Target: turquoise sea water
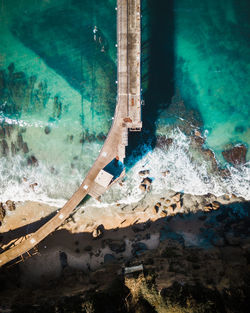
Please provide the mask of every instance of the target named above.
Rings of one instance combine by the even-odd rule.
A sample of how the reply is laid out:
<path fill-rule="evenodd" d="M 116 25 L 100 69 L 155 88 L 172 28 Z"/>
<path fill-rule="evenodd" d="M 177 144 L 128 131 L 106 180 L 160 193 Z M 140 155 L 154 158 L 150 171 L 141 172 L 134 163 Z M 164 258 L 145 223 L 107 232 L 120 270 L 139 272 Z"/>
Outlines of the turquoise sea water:
<path fill-rule="evenodd" d="M 0 119 L 2 127 L 0 131 L 1 154 L 0 175 L 0 188 L 3 200 L 10 198 L 46 201 L 66 200 L 78 186 L 98 154 L 112 121 L 116 99 L 116 0 L 43 0 L 2 0 L 0 7 Z M 169 124 L 176 144 L 167 156 L 156 150 L 138 163 L 147 162 L 156 176 L 155 164 L 164 160 L 163 165 L 176 173 L 166 183 L 166 187 L 196 192 L 199 183 L 199 193 L 232 191 L 230 186 L 236 185 L 234 192 L 245 196 L 249 194 L 246 185 L 249 178 L 249 169 L 244 167 L 243 172 L 233 169 L 234 180 L 223 183 L 219 181 L 206 183 L 208 174 L 194 163 L 188 153 L 188 138 L 173 129 L 183 122 L 200 126 L 207 139 L 206 145 L 214 151 L 217 159 L 225 166 L 221 152 L 231 144 L 243 143 L 248 146 L 250 142 L 249 114 L 250 86 L 249 75 L 250 57 L 249 34 L 250 30 L 249 17 L 250 10 L 248 1 L 220 0 L 191 0 L 165 1 L 142 0 L 142 84 L 145 101 L 143 121 L 149 137 L 158 134 L 169 134 Z M 170 104 L 171 97 L 178 93 L 184 101 L 185 108 Z M 130 176 L 136 175 L 138 164 L 130 172 Z M 28 185 L 36 183 L 35 191 Z M 37 166 L 27 165 L 33 161 Z M 129 182 L 137 184 L 136 179 Z M 93 32 L 95 25 L 98 32 Z"/>
<path fill-rule="evenodd" d="M 2 168 L 8 166 L 9 172 L 2 172 L 1 188 L 6 189 L 6 181 L 15 189 L 24 177 L 33 183 L 37 180 L 39 185 L 49 184 L 46 192 L 50 196 L 54 194 L 58 197 L 62 195 L 69 197 L 72 191 L 80 182 L 95 159 L 110 127 L 114 110 L 116 98 L 116 20 L 115 1 L 86 1 L 70 0 L 36 1 L 2 0 L 0 10 L 0 118 L 4 129 L 8 125 L 15 125 L 10 128 L 11 135 L 6 132 L 1 137 L 6 143 L 2 144 Z M 30 171 L 26 169 L 27 159 L 33 155 L 39 161 L 39 167 Z M 93 27 L 97 25 L 97 31 L 94 37 Z M 16 173 L 11 173 L 14 167 Z M 24 148 L 23 143 L 28 145 Z"/>
<path fill-rule="evenodd" d="M 219 0 L 215 1 L 207 0 L 200 1 L 192 0 L 180 0 L 175 2 L 175 30 L 176 34 L 175 41 L 176 59 L 175 78 L 176 86 L 180 88 L 181 93 L 186 103 L 199 111 L 203 122 L 203 129 L 208 130 L 207 143 L 216 153 L 217 158 L 222 161 L 221 151 L 229 144 L 244 143 L 248 146 L 250 142 L 250 41 L 250 5 L 249 1 Z M 250 156 L 248 152 L 248 161 Z"/>

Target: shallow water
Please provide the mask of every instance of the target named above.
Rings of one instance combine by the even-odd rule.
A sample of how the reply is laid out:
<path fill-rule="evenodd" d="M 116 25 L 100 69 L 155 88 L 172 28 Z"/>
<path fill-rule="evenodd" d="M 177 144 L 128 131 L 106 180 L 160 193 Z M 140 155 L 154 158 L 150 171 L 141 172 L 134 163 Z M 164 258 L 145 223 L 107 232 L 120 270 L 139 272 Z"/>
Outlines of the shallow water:
<path fill-rule="evenodd" d="M 207 130 L 207 143 L 215 152 L 218 159 L 223 163 L 222 152 L 230 143 L 241 143 L 250 144 L 250 74 L 250 46 L 249 42 L 250 28 L 250 5 L 249 1 L 218 0 L 214 1 L 208 0 L 201 1 L 193 0 L 180 0 L 175 2 L 174 14 L 175 18 L 175 51 L 176 55 L 175 76 L 175 83 L 180 92 L 186 104 L 199 111 L 203 122 L 203 130 Z M 250 160 L 250 155 L 248 151 L 248 160 Z"/>
<path fill-rule="evenodd" d="M 1 0 L 0 9 L 0 120 L 5 129 L 0 131 L 1 152 L 0 175 L 1 200 L 37 200 L 60 205 L 74 192 L 97 156 L 111 123 L 116 100 L 116 1 L 55 0 L 39 1 Z M 212 175 L 208 165 L 201 157 L 195 158 L 189 144 L 190 139 L 177 129 L 200 127 L 208 140 L 206 145 L 214 151 L 217 159 L 223 166 L 227 165 L 221 153 L 230 144 L 242 143 L 250 145 L 249 115 L 250 111 L 249 72 L 249 14 L 250 10 L 248 1 L 199 0 L 160 1 L 142 0 L 142 84 L 145 103 L 143 110 L 144 132 L 140 139 L 142 143 L 158 134 L 166 134 L 174 138 L 173 148 L 166 152 L 146 146 L 140 149 L 146 152 L 137 160 L 132 158 L 133 164 L 123 188 L 116 186 L 103 198 L 108 203 L 120 198 L 132 201 L 143 196 L 136 187 L 140 182 L 137 173 L 144 165 L 149 167 L 154 178 L 153 191 L 157 193 L 166 188 L 198 194 L 232 192 L 249 198 L 249 164 L 236 169 L 229 167 L 233 177 L 228 181 Z M 170 105 L 171 97 L 177 93 L 184 101 L 184 106 L 179 106 L 178 101 Z M 38 161 L 38 166 L 27 166 L 28 159 L 34 155 Z M 172 174 L 163 180 L 161 171 L 168 168 Z M 98 26 L 96 36 L 93 32 L 94 26 Z M 29 186 L 37 182 L 34 190 Z"/>
<path fill-rule="evenodd" d="M 116 35 L 115 23 L 116 19 L 115 1 L 80 1 L 76 0 L 68 1 L 59 0 L 51 1 L 33 1 L 2 0 L 1 4 L 0 35 L 1 39 L 0 54 L 0 120 L 4 128 L 8 125 L 16 125 L 10 128 L 10 134 L 3 130 L 2 139 L 6 140 L 8 146 L 7 151 L 1 153 L 1 190 L 4 198 L 12 196 L 14 189 L 19 198 L 27 198 L 31 196 L 23 192 L 24 186 L 19 186 L 25 178 L 30 183 L 38 182 L 37 193 L 45 193 L 44 197 L 68 198 L 80 182 L 95 159 L 109 129 L 111 124 L 116 98 L 116 49 L 115 45 Z M 33 154 L 39 162 L 38 168 L 26 168 L 27 158 Z M 93 32 L 93 26 L 97 26 L 96 37 Z M 23 143 L 26 143 L 28 148 L 24 148 Z"/>

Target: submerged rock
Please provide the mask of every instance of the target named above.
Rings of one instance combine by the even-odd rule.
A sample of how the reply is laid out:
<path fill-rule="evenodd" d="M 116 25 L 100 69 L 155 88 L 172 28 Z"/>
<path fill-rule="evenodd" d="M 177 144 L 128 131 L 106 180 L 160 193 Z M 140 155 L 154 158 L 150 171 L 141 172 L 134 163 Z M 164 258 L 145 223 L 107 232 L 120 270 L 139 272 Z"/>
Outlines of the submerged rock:
<path fill-rule="evenodd" d="M 7 143 L 5 139 L 3 139 L 1 143 L 2 154 L 3 156 L 7 156 L 9 153 L 9 148 Z"/>
<path fill-rule="evenodd" d="M 16 156 L 15 155 L 17 151 L 15 144 L 12 142 L 11 143 L 11 152 L 12 156 Z"/>
<path fill-rule="evenodd" d="M 205 142 L 205 139 L 199 136 L 196 136 L 191 138 L 192 142 L 200 146 L 201 148 Z"/>
<path fill-rule="evenodd" d="M 5 126 L 4 127 L 6 136 L 9 137 L 11 136 L 11 133 L 13 129 L 13 125 L 9 124 L 5 124 Z"/>
<path fill-rule="evenodd" d="M 106 137 L 102 132 L 100 133 L 96 136 L 97 140 L 101 141 L 105 141 Z"/>
<path fill-rule="evenodd" d="M 25 154 L 29 152 L 29 150 L 28 146 L 26 142 L 24 142 L 23 144 L 23 148 L 22 146 L 23 151 Z"/>
<path fill-rule="evenodd" d="M 51 132 L 51 128 L 48 126 L 46 126 L 44 130 L 45 134 L 49 134 Z"/>
<path fill-rule="evenodd" d="M 233 147 L 230 149 L 223 151 L 222 154 L 225 160 L 230 163 L 234 165 L 237 165 L 246 163 L 246 158 L 247 148 L 245 145 L 241 144 L 242 145 L 237 145 Z"/>
<path fill-rule="evenodd" d="M 20 150 L 22 149 L 24 143 L 23 138 L 21 134 L 18 134 L 17 141 L 17 145 Z"/>
<path fill-rule="evenodd" d="M 38 166 L 38 161 L 35 156 L 33 156 L 33 155 L 29 157 L 27 161 L 28 165 L 33 166 Z"/>
<path fill-rule="evenodd" d="M 158 136 L 157 139 L 156 146 L 162 149 L 163 148 L 168 149 L 171 144 L 173 143 L 173 139 L 172 138 L 168 138 L 165 136 Z"/>
<path fill-rule="evenodd" d="M 0 126 L 0 138 L 4 138 L 5 136 L 5 131 L 3 126 Z"/>

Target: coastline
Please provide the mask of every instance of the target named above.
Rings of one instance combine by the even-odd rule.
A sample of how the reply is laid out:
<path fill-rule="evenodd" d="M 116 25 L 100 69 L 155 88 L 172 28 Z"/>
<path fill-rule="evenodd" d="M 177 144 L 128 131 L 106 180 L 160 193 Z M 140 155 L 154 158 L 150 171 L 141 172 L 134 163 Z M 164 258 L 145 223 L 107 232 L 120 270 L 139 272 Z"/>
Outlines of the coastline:
<path fill-rule="evenodd" d="M 31 273 L 27 276 L 34 277 L 47 274 L 52 275 L 60 272 L 60 263 L 58 263 L 58 252 L 67 249 L 67 254 L 72 260 L 73 267 L 80 269 L 82 267 L 86 269 L 86 264 L 92 268 L 96 269 L 102 265 L 104 261 L 104 255 L 113 252 L 106 250 L 106 246 L 101 247 L 99 243 L 107 231 L 111 237 L 105 239 L 117 240 L 117 232 L 122 232 L 120 238 L 128 238 L 126 249 L 122 249 L 123 253 L 120 257 L 125 259 L 130 257 L 133 249 L 132 245 L 138 234 L 146 233 L 150 227 L 150 236 L 146 240 L 146 244 L 149 249 L 156 249 L 160 242 L 160 236 L 161 220 L 171 221 L 171 219 L 177 216 L 182 217 L 199 214 L 209 214 L 215 211 L 219 211 L 226 206 L 236 203 L 246 203 L 245 199 L 234 195 L 225 195 L 218 197 L 211 194 L 205 195 L 196 195 L 184 194 L 169 190 L 159 195 L 153 195 L 146 193 L 144 198 L 137 202 L 125 205 L 118 203 L 103 206 L 99 203 L 88 205 L 88 203 L 78 208 L 56 231 L 37 246 L 40 256 L 35 256 L 21 264 L 21 268 Z M 8 211 L 4 219 L 3 224 L 0 229 L 1 241 L 1 248 L 4 249 L 12 242 L 23 236 L 27 236 L 39 228 L 57 212 L 58 208 L 35 202 L 28 202 L 24 203 L 16 203 L 16 207 L 15 211 Z M 81 247 L 91 246 L 90 252 L 78 248 L 78 245 L 72 244 L 70 236 L 80 238 Z M 90 256 L 94 250 L 99 251 L 97 257 L 92 260 Z M 38 266 L 32 266 L 28 264 L 39 264 L 38 274 L 32 270 Z M 186 225 L 187 229 L 183 228 L 183 232 L 187 232 L 190 227 Z M 50 262 L 51 271 L 46 268 Z"/>
<path fill-rule="evenodd" d="M 94 301 L 96 295 L 100 293 L 106 293 L 117 280 L 128 288 L 131 294 L 129 301 L 140 303 L 136 290 L 141 292 L 144 288 L 143 298 L 153 305 L 150 301 L 149 295 L 153 295 L 158 299 L 156 303 L 165 305 L 166 291 L 170 291 L 180 293 L 180 301 L 186 298 L 181 291 L 188 287 L 190 293 L 189 299 L 197 297 L 194 287 L 210 299 L 210 305 L 218 305 L 218 298 L 223 300 L 227 306 L 233 305 L 231 301 L 236 297 L 235 286 L 241 291 L 241 296 L 237 298 L 240 306 L 245 304 L 248 285 L 246 276 L 249 270 L 246 259 L 249 254 L 250 237 L 249 232 L 249 214 L 250 206 L 248 202 L 241 198 L 224 196 L 216 198 L 212 195 L 200 196 L 193 196 L 185 194 L 180 196 L 186 209 L 181 212 L 177 210 L 174 214 L 162 217 L 163 207 L 171 194 L 172 200 L 178 203 L 179 194 L 169 192 L 154 199 L 146 197 L 135 209 L 135 205 L 125 208 L 116 205 L 114 222 L 111 226 L 110 218 L 100 209 L 86 206 L 84 214 L 80 208 L 68 222 L 37 246 L 39 253 L 12 267 L 0 269 L 1 280 L 5 282 L 3 294 L 1 294 L 2 308 L 8 308 L 8 303 L 15 303 L 19 309 L 24 305 L 20 303 L 20 298 L 26 306 L 35 305 L 40 308 L 49 303 L 51 307 L 65 299 L 69 299 L 70 303 L 74 303 L 74 297 L 80 297 L 81 301 Z M 126 266 L 130 266 L 143 264 L 145 272 L 127 277 L 123 277 L 122 270 Z M 216 201 L 214 205 L 220 202 L 220 207 L 216 205 L 216 209 L 208 209 L 207 204 Z M 202 210 L 196 208 L 191 210 L 195 201 L 200 203 Z M 120 222 L 125 216 L 129 221 L 121 227 Z M 160 200 L 161 204 L 157 213 L 155 207 Z M 168 305 L 172 304 L 177 307 L 172 298 Z M 226 291 L 230 292 L 229 297 L 224 296 Z M 26 208 L 17 205 L 17 210 Z M 141 218 L 136 222 L 131 217 Z M 109 305 L 113 301 L 108 300 L 105 305 Z M 191 303 L 195 307 L 199 301 Z M 207 306 L 207 297 L 205 303 L 200 304 Z M 155 311 L 161 312 L 158 306 Z M 18 274 L 18 280 L 13 278 Z M 114 207 L 110 209 L 114 212 Z"/>

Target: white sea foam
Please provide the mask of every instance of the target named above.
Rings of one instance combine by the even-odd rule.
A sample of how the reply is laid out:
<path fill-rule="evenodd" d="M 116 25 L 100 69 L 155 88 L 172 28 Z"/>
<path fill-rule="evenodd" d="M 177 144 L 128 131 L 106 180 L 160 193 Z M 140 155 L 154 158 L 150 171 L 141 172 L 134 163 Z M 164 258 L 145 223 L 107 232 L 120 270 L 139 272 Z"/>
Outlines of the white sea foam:
<path fill-rule="evenodd" d="M 16 119 L 7 117 L 0 113 L 0 124 L 7 123 L 5 124 L 14 125 L 18 125 L 20 127 L 32 127 L 30 126 L 42 128 L 47 125 L 47 123 L 40 121 L 27 122 L 27 121 L 20 119 Z"/>
<path fill-rule="evenodd" d="M 77 188 L 81 182 L 82 178 L 79 171 L 70 169 L 65 167 L 65 168 L 56 169 L 56 173 L 52 174 L 50 167 L 46 166 L 39 161 L 39 166 L 35 167 L 27 166 L 27 161 L 19 155 L 14 158 L 9 159 L 3 158 L 0 161 L 0 201 L 6 201 L 9 199 L 16 201 L 37 201 L 61 207 L 65 202 Z M 37 185 L 32 188 L 32 184 L 36 183 Z"/>
<path fill-rule="evenodd" d="M 129 204 L 142 199 L 144 195 L 139 188 L 141 178 L 138 174 L 139 170 L 147 169 L 151 171 L 149 176 L 153 179 L 151 195 L 161 194 L 165 190 L 170 189 L 187 193 L 199 195 L 211 193 L 219 196 L 226 193 L 230 194 L 233 193 L 246 199 L 250 200 L 250 164 L 249 162 L 243 166 L 236 168 L 230 167 L 231 176 L 225 179 L 215 174 L 210 172 L 208 164 L 200 159 L 195 161 L 189 147 L 190 141 L 181 131 L 177 130 L 170 135 L 174 139 L 170 148 L 166 151 L 156 148 L 147 152 L 144 157 L 137 162 L 127 173 L 123 186 L 116 184 L 107 192 L 103 196 L 101 206 L 107 206 L 119 200 L 120 203 Z M 10 159 L 2 158 L 0 161 L 0 201 L 5 201 L 9 199 L 17 201 L 25 201 L 29 200 L 38 201 L 61 207 L 70 197 L 81 183 L 86 169 L 68 167 L 56 169 L 56 173 L 51 173 L 50 167 L 40 162 L 38 167 L 27 167 L 27 161 L 20 156 Z M 165 178 L 162 173 L 167 170 L 171 171 Z M 29 185 L 37 183 L 33 190 Z M 91 200 L 89 204 L 96 204 L 95 200 Z"/>
<path fill-rule="evenodd" d="M 189 147 L 190 141 L 181 131 L 177 130 L 170 135 L 174 140 L 167 152 L 157 148 L 149 152 L 139 161 L 135 165 L 127 174 L 127 178 L 122 188 L 116 185 L 113 189 L 103 196 L 105 201 L 110 202 L 120 199 L 120 202 L 134 202 L 141 198 L 144 194 L 138 189 L 142 178 L 137 174 L 141 170 L 146 169 L 150 170 L 150 176 L 153 180 L 152 185 L 152 194 L 160 194 L 165 190 L 171 190 L 198 195 L 210 193 L 219 196 L 225 194 L 233 194 L 244 197 L 245 199 L 250 200 L 250 162 L 237 168 L 231 167 L 227 167 L 231 173 L 231 177 L 223 178 L 216 173 L 212 173 L 210 167 L 202 158 L 195 160 Z M 171 172 L 164 177 L 163 172 L 167 170 Z"/>

